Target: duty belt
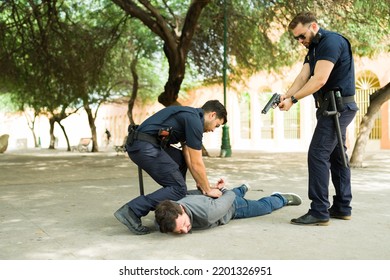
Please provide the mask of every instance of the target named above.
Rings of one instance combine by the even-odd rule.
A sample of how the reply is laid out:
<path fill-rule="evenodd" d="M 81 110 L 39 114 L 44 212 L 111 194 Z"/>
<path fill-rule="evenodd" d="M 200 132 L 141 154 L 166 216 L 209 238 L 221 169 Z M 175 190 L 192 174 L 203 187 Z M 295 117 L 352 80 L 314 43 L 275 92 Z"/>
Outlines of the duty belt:
<path fill-rule="evenodd" d="M 346 97 L 342 97 L 343 103 L 344 104 L 351 103 L 355 102 L 354 96 L 344 96 Z"/>
<path fill-rule="evenodd" d="M 152 136 L 152 135 L 146 133 L 140 132 L 136 130 L 138 126 L 134 125 L 130 125 L 128 131 L 129 132 L 126 144 L 130 146 L 131 146 L 134 140 L 139 140 L 148 142 L 156 145 L 160 145 L 160 141 L 158 140 L 156 136 Z"/>
<path fill-rule="evenodd" d="M 134 135 L 133 140 L 139 140 L 149 142 L 153 144 L 159 145 L 160 144 L 157 138 L 151 135 L 144 133 L 136 131 L 135 131 Z"/>
<path fill-rule="evenodd" d="M 328 95 L 331 94 L 332 94 L 336 91 L 330 91 L 324 94 L 318 94 L 316 97 L 315 102 L 316 104 L 316 108 L 320 108 L 324 106 L 322 105 L 327 105 L 325 106 L 326 108 L 329 104 L 329 99 Z M 343 104 L 351 103 L 355 102 L 355 100 L 354 96 L 344 96 L 346 97 L 342 97 L 342 100 Z"/>

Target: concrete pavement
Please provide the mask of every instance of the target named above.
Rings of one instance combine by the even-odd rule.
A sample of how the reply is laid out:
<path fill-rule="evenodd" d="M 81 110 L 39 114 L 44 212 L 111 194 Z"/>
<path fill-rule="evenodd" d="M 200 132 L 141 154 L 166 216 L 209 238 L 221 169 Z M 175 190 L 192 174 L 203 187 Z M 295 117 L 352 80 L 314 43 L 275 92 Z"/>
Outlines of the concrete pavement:
<path fill-rule="evenodd" d="M 290 225 L 289 221 L 307 212 L 310 202 L 307 197 L 307 178 L 306 153 L 273 153 L 234 151 L 231 158 L 218 158 L 219 151 L 209 151 L 212 156 L 204 159 L 211 182 L 222 176 L 226 178 L 230 188 L 247 181 L 252 187 L 246 198 L 256 199 L 276 191 L 298 193 L 303 199 L 303 205 L 285 207 L 266 216 L 232 221 L 227 225 L 204 231 L 195 231 L 191 234 L 176 236 L 154 232 L 148 235 L 138 236 L 131 234 L 128 229 L 116 220 L 113 213 L 126 202 L 139 194 L 137 168 L 125 154 L 118 155 L 114 152 L 85 153 L 31 149 L 8 151 L 0 156 L 0 260 L 7 260 L 203 260 L 207 259 L 224 260 L 309 260 L 386 260 L 390 259 L 390 212 L 389 208 L 390 188 L 390 151 L 369 152 L 365 158 L 366 168 L 352 170 L 353 194 L 353 216 L 351 221 L 333 220 L 328 227 L 314 227 Z M 144 173 L 145 192 L 150 192 L 159 187 Z M 153 226 L 154 212 L 143 218 L 144 225 Z M 190 188 L 196 188 L 190 174 L 187 179 Z M 335 191 L 331 185 L 330 196 Z"/>

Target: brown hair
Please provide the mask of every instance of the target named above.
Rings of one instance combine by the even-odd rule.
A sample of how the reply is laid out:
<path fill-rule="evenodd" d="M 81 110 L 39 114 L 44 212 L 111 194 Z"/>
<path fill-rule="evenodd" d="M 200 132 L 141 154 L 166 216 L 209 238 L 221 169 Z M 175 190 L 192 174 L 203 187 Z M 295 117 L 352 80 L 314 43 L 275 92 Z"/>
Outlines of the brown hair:
<path fill-rule="evenodd" d="M 290 23 L 288 27 L 290 31 L 291 30 L 292 30 L 300 23 L 303 25 L 314 22 L 318 23 L 317 22 L 317 20 L 315 14 L 311 12 L 302 12 L 298 14 L 297 14 Z"/>
<path fill-rule="evenodd" d="M 159 226 L 159 228 L 160 232 L 164 233 L 173 232 L 176 227 L 176 219 L 177 219 L 179 215 L 183 214 L 183 213 L 182 209 L 178 203 L 173 202 L 169 200 L 165 200 L 158 204 L 156 208 L 155 213 L 155 217 L 156 221 Z"/>
<path fill-rule="evenodd" d="M 226 109 L 223 104 L 222 104 L 217 100 L 209 100 L 201 107 L 204 111 L 205 113 L 212 112 L 216 112 L 216 115 L 218 119 L 222 119 L 224 120 L 223 124 L 226 124 L 227 120 L 227 113 Z"/>

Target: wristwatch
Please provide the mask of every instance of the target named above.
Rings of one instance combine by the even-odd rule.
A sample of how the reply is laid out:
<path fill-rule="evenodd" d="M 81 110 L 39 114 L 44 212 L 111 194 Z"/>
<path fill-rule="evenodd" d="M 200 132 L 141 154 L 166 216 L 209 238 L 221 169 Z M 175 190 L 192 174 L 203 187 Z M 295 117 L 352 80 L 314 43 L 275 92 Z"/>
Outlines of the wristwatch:
<path fill-rule="evenodd" d="M 294 104 L 298 102 L 298 100 L 293 96 L 291 96 L 292 103 Z"/>

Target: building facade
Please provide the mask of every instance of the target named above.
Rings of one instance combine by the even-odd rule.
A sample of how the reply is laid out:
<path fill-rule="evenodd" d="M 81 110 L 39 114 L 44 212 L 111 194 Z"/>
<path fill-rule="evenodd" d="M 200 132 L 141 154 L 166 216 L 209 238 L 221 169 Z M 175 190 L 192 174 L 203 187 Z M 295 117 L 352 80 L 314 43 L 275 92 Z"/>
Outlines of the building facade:
<path fill-rule="evenodd" d="M 231 150 L 259 150 L 276 152 L 293 151 L 307 151 L 316 123 L 314 100 L 311 96 L 302 99 L 287 112 L 283 112 L 278 109 L 272 109 L 266 114 L 260 113 L 273 93 L 284 93 L 292 83 L 301 67 L 298 63 L 293 67 L 284 69 L 278 74 L 259 73 L 251 77 L 242 83 L 229 85 L 226 95 L 226 105 L 228 113 L 228 127 Z M 355 60 L 356 80 L 357 93 L 356 100 L 360 109 L 353 123 L 348 127 L 347 140 L 348 152 L 352 152 L 358 131 L 360 122 L 369 105 L 369 95 L 377 89 L 390 82 L 390 54 L 385 54 L 372 61 L 366 58 Z M 117 102 L 103 105 L 99 110 L 96 121 L 99 149 L 112 149 L 112 145 L 121 145 L 126 134 L 129 121 L 127 115 L 127 99 L 122 99 Z M 2 114 L 0 124 L 0 135 L 9 133 L 9 149 L 19 148 L 34 147 L 34 140 L 30 129 L 27 124 L 28 112 L 16 116 L 12 114 Z M 390 107 L 388 101 L 382 107 L 378 115 L 368 143 L 368 150 L 390 149 L 390 126 L 389 119 Z M 225 99 L 222 84 L 193 89 L 178 100 L 182 105 L 200 107 L 209 99 L 218 99 L 223 103 Z M 82 137 L 91 137 L 86 114 L 82 111 L 69 117 L 61 122 L 67 131 L 71 145 L 76 145 Z M 136 123 L 140 123 L 149 116 L 163 108 L 160 103 L 144 104 L 137 100 L 132 114 Z M 36 120 L 34 131 L 39 139 L 41 147 L 48 147 L 50 139 L 49 132 L 49 124 L 46 117 L 42 116 Z M 205 133 L 204 138 L 204 146 L 210 150 L 220 150 L 222 142 L 222 128 L 218 128 L 214 133 Z M 57 124 L 54 133 L 58 140 L 57 147 L 65 149 L 66 145 L 64 135 Z M 106 129 L 110 131 L 112 137 L 110 143 L 106 143 Z"/>

